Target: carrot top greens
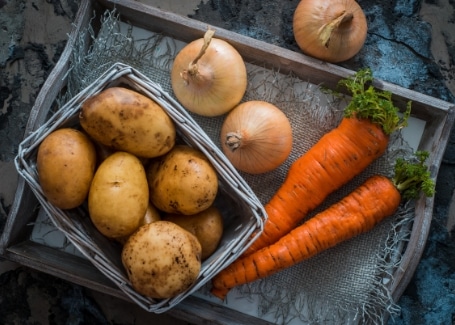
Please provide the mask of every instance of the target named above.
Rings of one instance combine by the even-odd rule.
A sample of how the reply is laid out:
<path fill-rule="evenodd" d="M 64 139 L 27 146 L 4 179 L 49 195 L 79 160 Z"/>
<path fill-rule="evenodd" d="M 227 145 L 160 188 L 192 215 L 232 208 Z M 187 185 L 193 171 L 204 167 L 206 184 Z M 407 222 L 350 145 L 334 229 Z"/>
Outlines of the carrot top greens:
<path fill-rule="evenodd" d="M 352 99 L 346 108 L 344 113 L 346 117 L 356 116 L 357 117 L 371 120 L 372 122 L 381 126 L 386 134 L 390 134 L 397 130 L 407 126 L 407 120 L 410 114 L 411 108 L 411 102 L 408 102 L 406 109 L 401 118 L 399 115 L 399 109 L 393 105 L 392 97 L 392 93 L 388 91 L 381 91 L 374 88 L 371 84 L 373 80 L 372 71 L 368 68 L 364 68 L 355 73 L 354 75 L 339 81 L 338 86 L 344 86 L 352 93 Z"/>
<path fill-rule="evenodd" d="M 392 181 L 401 194 L 404 199 L 412 199 L 418 197 L 421 191 L 428 197 L 433 196 L 435 192 L 435 184 L 430 175 L 430 172 L 425 164 L 425 162 L 429 155 L 429 153 L 425 151 L 417 151 L 412 159 L 397 158 L 394 171 L 395 174 Z"/>

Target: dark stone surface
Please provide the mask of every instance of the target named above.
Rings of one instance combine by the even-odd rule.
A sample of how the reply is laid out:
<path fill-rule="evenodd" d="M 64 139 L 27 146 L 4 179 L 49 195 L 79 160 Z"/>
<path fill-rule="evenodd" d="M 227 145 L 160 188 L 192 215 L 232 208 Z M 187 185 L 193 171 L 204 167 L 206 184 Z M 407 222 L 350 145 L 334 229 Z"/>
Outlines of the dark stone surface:
<path fill-rule="evenodd" d="M 109 323 L 96 303 L 87 293 L 84 288 L 77 286 L 43 273 L 30 270 L 26 268 L 20 267 L 16 269 L 0 275 L 0 324 L 17 324 L 38 325 L 42 324 L 57 325 L 63 324 L 72 325 L 95 324 L 103 325 Z"/>

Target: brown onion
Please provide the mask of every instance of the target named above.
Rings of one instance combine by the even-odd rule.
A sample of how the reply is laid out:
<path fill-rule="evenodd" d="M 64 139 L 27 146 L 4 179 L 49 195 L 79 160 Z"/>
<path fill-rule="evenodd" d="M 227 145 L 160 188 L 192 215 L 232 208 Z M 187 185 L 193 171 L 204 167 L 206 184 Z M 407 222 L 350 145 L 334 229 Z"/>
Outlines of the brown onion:
<path fill-rule="evenodd" d="M 236 168 L 244 172 L 252 174 L 258 174 L 271 171 L 278 167 L 286 160 L 290 153 L 292 148 L 292 129 L 289 121 L 286 115 L 278 108 L 272 104 L 264 101 L 248 101 L 238 105 L 226 116 L 221 129 L 221 143 L 223 152 L 233 165 Z"/>
<path fill-rule="evenodd" d="M 335 63 L 347 60 L 357 54 L 363 46 L 367 35 L 367 23 L 365 15 L 362 9 L 355 0 L 302 0 L 298 5 L 295 11 L 293 21 L 293 31 L 296 42 L 303 52 L 309 55 L 322 60 Z"/>
<path fill-rule="evenodd" d="M 204 36 L 204 38 L 198 39 L 186 45 L 176 56 L 173 65 L 171 73 L 171 82 L 174 93 L 180 103 L 187 109 L 192 112 L 205 116 L 216 116 L 221 115 L 229 111 L 239 103 L 243 97 L 247 86 L 247 73 L 245 64 L 241 56 L 236 49 L 224 40 L 213 38 L 214 31 L 209 29 Z"/>

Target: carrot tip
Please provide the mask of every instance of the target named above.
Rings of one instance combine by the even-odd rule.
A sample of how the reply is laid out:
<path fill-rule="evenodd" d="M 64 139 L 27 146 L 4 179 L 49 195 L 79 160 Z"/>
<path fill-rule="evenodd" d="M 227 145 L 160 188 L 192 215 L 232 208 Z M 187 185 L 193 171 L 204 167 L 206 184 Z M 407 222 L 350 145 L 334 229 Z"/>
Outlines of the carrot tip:
<path fill-rule="evenodd" d="M 220 300 L 224 300 L 229 291 L 229 289 L 224 287 L 220 288 L 212 287 L 211 291 L 210 291 L 212 295 L 213 295 L 220 299 Z"/>

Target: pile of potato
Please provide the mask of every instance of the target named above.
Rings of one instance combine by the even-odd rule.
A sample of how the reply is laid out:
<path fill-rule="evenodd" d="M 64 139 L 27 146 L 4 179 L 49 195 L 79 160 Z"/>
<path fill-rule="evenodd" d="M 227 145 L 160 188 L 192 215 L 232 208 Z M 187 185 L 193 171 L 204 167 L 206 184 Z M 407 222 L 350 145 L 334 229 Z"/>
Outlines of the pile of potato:
<path fill-rule="evenodd" d="M 159 104 L 139 93 L 123 87 L 111 87 L 86 100 L 81 107 L 79 119 L 81 128 L 61 128 L 49 134 L 39 146 L 37 156 L 37 168 L 39 180 L 43 193 L 50 203 L 61 209 L 72 209 L 87 201 L 90 218 L 94 226 L 105 236 L 122 244 L 122 261 L 134 289 L 145 296 L 158 299 L 171 298 L 185 291 L 196 281 L 203 261 L 216 251 L 223 233 L 223 219 L 214 202 L 218 192 L 218 178 L 215 170 L 207 158 L 199 151 L 185 144 L 177 144 L 176 128 L 172 120 Z"/>

